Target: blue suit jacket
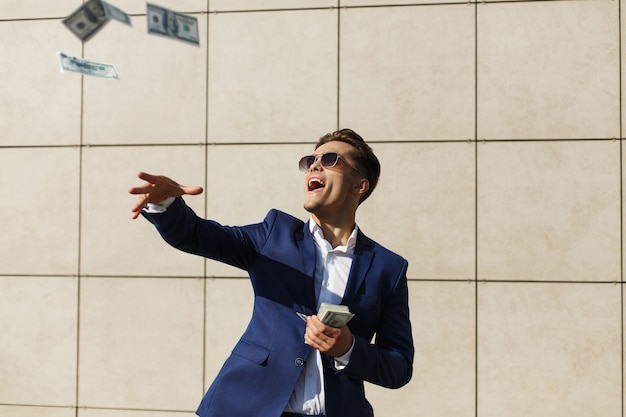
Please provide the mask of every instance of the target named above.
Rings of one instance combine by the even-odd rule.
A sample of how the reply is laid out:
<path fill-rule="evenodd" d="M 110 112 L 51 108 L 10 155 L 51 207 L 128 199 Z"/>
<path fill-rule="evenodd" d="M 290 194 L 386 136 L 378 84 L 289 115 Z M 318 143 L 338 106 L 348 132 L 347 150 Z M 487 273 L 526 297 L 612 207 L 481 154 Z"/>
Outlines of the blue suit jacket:
<path fill-rule="evenodd" d="M 143 214 L 152 223 L 167 242 L 178 249 L 229 264 L 247 271 L 251 279 L 255 297 L 252 317 L 248 326 L 206 394 L 196 413 L 202 417 L 279 417 L 287 404 L 311 348 L 302 341 L 306 323 L 295 313 L 316 314 L 316 305 L 314 284 L 316 248 L 307 224 L 278 210 L 271 210 L 262 223 L 238 227 L 223 226 L 216 222 L 200 218 L 178 197 L 164 214 Z M 407 261 L 359 233 L 357 238 L 354 258 L 342 304 L 347 305 L 356 316 L 348 323 L 356 341 L 346 369 L 338 371 L 332 367 L 332 359 L 323 355 L 326 417 L 372 417 L 374 412 L 365 397 L 363 381 L 391 388 L 399 388 L 411 379 L 414 350 L 409 315 L 406 272 Z"/>

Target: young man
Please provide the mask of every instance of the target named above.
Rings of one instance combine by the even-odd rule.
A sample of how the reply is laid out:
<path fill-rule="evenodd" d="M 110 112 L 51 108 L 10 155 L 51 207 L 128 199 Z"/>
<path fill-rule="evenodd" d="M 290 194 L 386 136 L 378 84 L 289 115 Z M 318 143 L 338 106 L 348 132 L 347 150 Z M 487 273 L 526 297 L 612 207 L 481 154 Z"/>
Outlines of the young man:
<path fill-rule="evenodd" d="M 407 280 L 407 261 L 368 238 L 357 228 L 355 220 L 357 208 L 372 192 L 378 181 L 380 166 L 370 147 L 353 130 L 345 129 L 324 135 L 316 145 L 314 154 L 301 158 L 299 165 L 304 172 L 304 208 L 312 215 L 307 223 L 282 212 L 272 209 L 261 223 L 239 227 L 223 226 L 216 222 L 198 218 L 180 196 L 201 194 L 203 188 L 181 186 L 169 178 L 142 173 L 137 176 L 147 183 L 129 190 L 140 197 L 132 210 L 134 219 L 141 214 L 154 224 L 163 238 L 171 245 L 181 250 L 227 263 L 247 271 L 251 280 L 255 297 L 251 321 L 200 404 L 196 414 L 202 417 L 288 417 L 296 416 L 371 417 L 374 410 L 364 396 L 364 381 L 390 388 L 399 388 L 411 380 L 414 350 L 409 315 Z M 348 306 L 354 317 L 339 329 L 323 323 L 316 314 L 322 302 Z"/>

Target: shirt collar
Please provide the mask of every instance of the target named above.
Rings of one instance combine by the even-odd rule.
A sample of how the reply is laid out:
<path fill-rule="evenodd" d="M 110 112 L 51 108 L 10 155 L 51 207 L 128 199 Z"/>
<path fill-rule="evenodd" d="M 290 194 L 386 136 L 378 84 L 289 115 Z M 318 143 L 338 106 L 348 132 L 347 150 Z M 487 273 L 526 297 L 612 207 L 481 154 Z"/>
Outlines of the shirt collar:
<path fill-rule="evenodd" d="M 324 238 L 322 230 L 311 217 L 308 222 L 309 224 L 309 229 L 315 240 L 319 248 L 327 247 L 329 252 L 334 251 L 342 252 L 348 255 L 353 255 L 355 250 L 356 243 L 356 239 L 358 234 L 358 225 L 355 224 L 355 226 L 345 246 L 343 245 L 337 246 L 336 248 L 332 248 L 329 242 Z"/>

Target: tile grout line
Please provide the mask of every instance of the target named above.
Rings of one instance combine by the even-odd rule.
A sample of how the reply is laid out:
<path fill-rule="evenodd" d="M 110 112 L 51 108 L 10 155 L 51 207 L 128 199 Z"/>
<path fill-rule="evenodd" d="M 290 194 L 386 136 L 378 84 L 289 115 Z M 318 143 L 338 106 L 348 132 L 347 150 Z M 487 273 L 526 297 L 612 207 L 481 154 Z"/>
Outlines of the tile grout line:
<path fill-rule="evenodd" d="M 341 115 L 340 110 L 340 103 L 341 95 L 340 93 L 341 77 L 341 16 L 342 12 L 340 6 L 340 0 L 337 0 L 337 5 L 338 9 L 337 14 L 337 46 L 336 57 L 337 61 L 336 88 L 336 129 L 339 130 L 340 128 L 340 119 Z"/>
<path fill-rule="evenodd" d="M 619 200 L 620 212 L 620 314 L 620 332 L 621 384 L 621 402 L 620 406 L 621 410 L 621 416 L 624 417 L 624 388 L 624 328 L 624 233 L 623 212 L 624 208 L 623 199 L 623 140 L 622 125 L 623 109 L 622 102 L 623 98 L 622 91 L 622 59 L 621 0 L 618 3 L 618 61 L 619 97 L 619 179 L 620 186 L 619 189 L 620 202 Z"/>
<path fill-rule="evenodd" d="M 80 93 L 80 111 L 79 134 L 79 144 L 78 187 L 78 237 L 77 260 L 77 288 L 76 323 L 76 360 L 75 364 L 76 368 L 75 391 L 75 417 L 79 417 L 79 412 L 78 408 L 80 391 L 79 387 L 80 385 L 80 322 L 81 316 L 80 312 L 81 308 L 81 280 L 82 267 L 81 263 L 82 253 L 82 208 L 83 196 L 82 192 L 83 170 L 84 134 L 84 122 L 85 118 L 84 111 L 84 100 L 85 76 L 81 74 Z M 81 44 L 81 57 L 85 58 L 85 45 L 83 41 Z"/>
<path fill-rule="evenodd" d="M 474 416 L 478 417 L 478 328 L 479 326 L 478 319 L 478 246 L 479 242 L 478 237 L 478 10 L 476 2 L 474 5 L 474 200 L 474 235 L 475 242 L 474 255 L 474 306 L 475 312 L 474 323 L 475 327 L 474 332 L 475 341 L 474 342 L 474 373 Z"/>
<path fill-rule="evenodd" d="M 209 41 L 210 37 L 210 13 L 206 14 L 206 52 L 205 81 L 206 85 L 205 96 L 205 110 L 204 114 L 205 120 L 205 139 L 204 148 L 205 168 L 204 179 L 206 188 L 208 183 L 209 167 L 209 159 L 208 155 L 209 149 L 207 145 L 209 141 L 209 116 L 210 106 L 209 95 L 210 87 L 209 83 L 210 47 Z M 207 260 L 203 259 L 203 288 L 202 335 L 202 374 L 200 398 L 202 398 L 207 388 L 205 385 L 206 381 L 207 352 L 207 345 L 206 341 L 207 331 L 207 292 L 208 288 L 207 283 Z M 208 218 L 208 191 L 205 189 L 204 198 L 204 208 L 205 218 Z M 207 11 L 209 11 L 211 0 L 206 0 Z"/>

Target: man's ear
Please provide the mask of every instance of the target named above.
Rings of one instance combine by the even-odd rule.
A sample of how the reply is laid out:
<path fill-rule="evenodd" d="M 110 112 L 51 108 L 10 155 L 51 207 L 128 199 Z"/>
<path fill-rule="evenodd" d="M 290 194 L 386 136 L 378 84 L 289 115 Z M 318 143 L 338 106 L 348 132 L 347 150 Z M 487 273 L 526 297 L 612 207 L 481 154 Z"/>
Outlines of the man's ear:
<path fill-rule="evenodd" d="M 356 194 L 362 194 L 366 193 L 369 189 L 369 180 L 364 178 L 363 178 L 353 185 L 353 192 Z"/>

